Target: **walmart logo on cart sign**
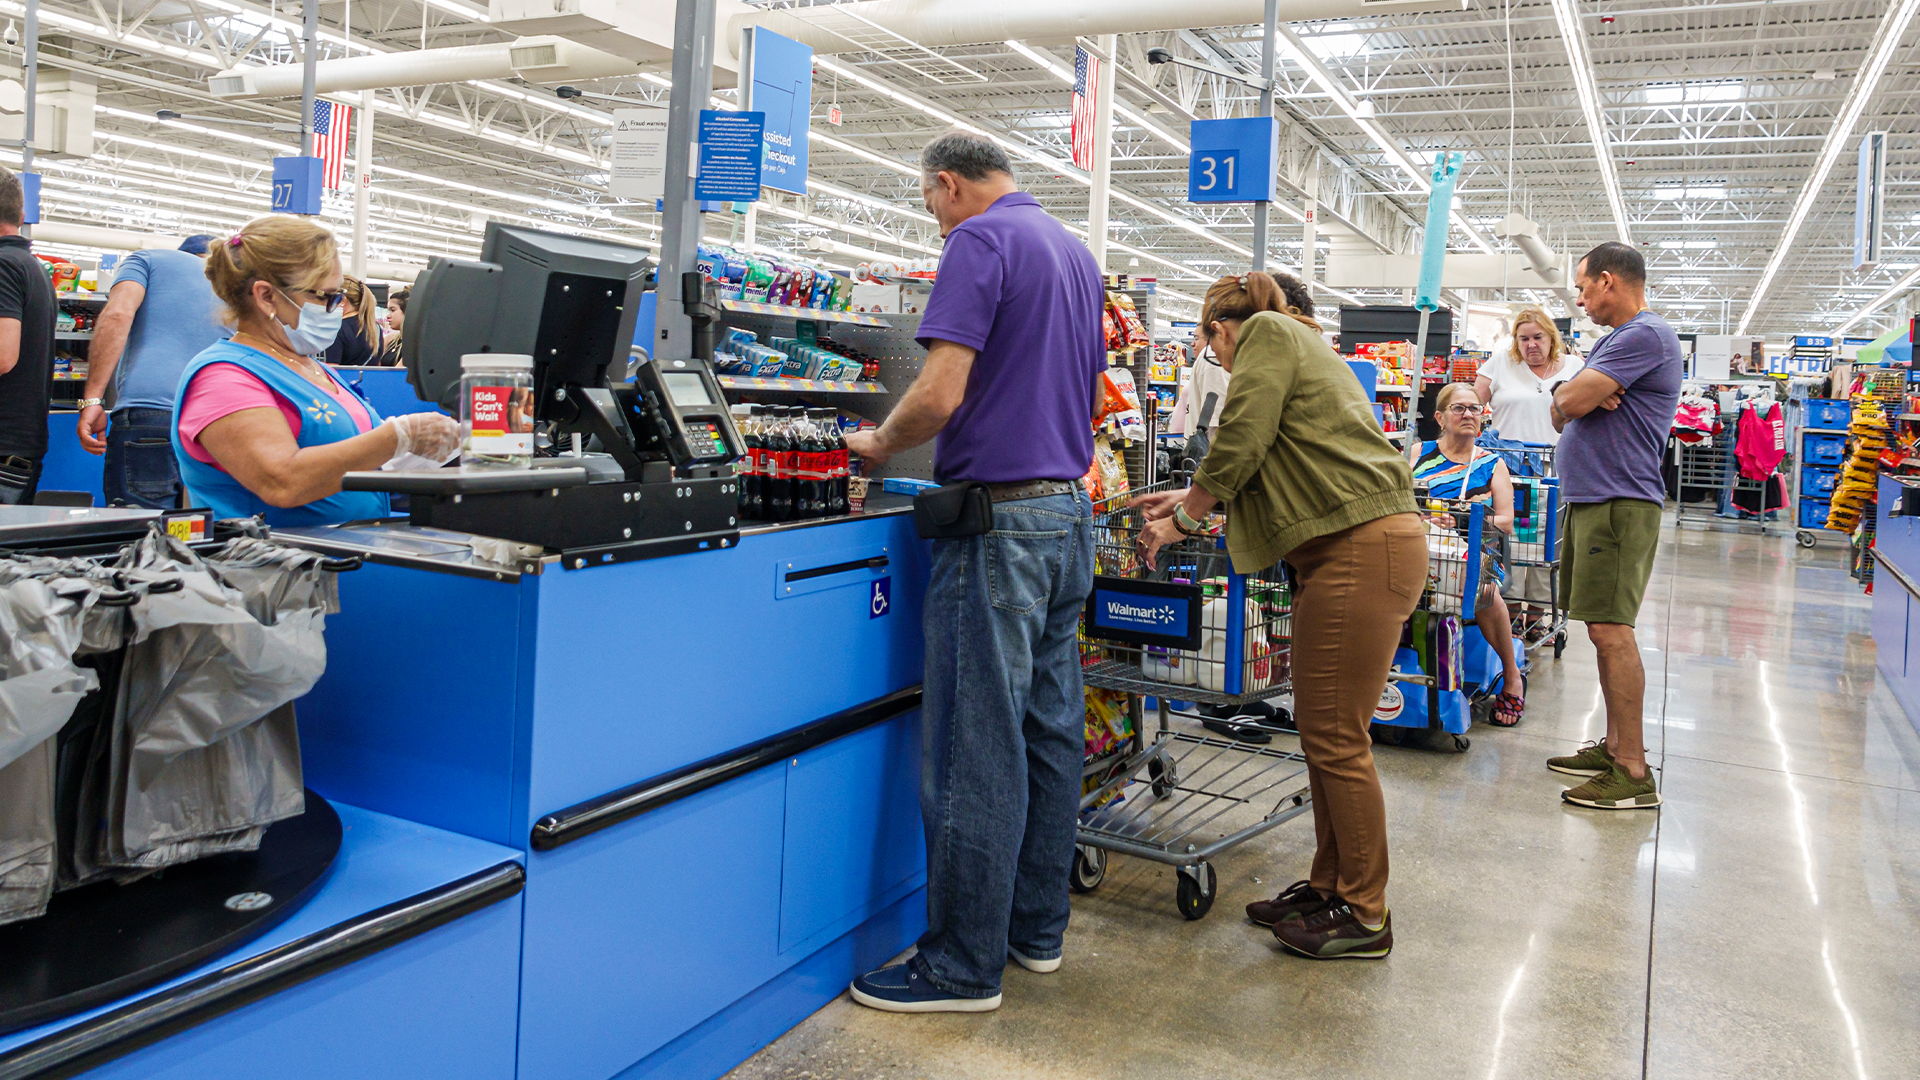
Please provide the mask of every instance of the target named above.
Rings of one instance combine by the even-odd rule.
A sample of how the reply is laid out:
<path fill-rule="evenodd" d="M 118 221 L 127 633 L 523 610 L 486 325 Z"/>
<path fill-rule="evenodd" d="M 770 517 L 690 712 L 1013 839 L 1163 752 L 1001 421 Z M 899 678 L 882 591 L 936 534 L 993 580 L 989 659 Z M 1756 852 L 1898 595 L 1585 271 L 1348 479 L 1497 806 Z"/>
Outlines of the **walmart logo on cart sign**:
<path fill-rule="evenodd" d="M 1142 603 L 1138 597 L 1103 597 L 1096 621 L 1101 625 L 1150 630 L 1163 630 L 1184 624 L 1186 620 L 1186 602 L 1170 600 L 1152 603 Z"/>

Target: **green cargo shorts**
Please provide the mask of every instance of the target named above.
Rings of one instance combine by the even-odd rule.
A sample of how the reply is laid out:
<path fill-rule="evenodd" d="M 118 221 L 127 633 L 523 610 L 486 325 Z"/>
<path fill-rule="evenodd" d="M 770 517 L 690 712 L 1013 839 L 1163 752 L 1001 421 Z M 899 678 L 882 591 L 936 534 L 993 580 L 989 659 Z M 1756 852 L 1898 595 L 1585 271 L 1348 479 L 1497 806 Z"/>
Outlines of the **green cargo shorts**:
<path fill-rule="evenodd" d="M 1635 624 L 1651 573 L 1658 542 L 1662 510 L 1660 504 L 1640 499 L 1618 498 L 1601 503 L 1571 504 L 1560 549 L 1559 598 L 1570 619 L 1588 623 Z"/>

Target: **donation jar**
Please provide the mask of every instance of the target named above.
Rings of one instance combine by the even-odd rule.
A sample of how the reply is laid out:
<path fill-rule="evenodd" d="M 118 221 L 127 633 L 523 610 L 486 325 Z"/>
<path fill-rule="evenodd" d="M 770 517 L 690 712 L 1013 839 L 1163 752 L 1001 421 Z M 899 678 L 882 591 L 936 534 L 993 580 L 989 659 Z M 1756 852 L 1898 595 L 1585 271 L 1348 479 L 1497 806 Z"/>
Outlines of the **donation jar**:
<path fill-rule="evenodd" d="M 460 417 L 462 440 L 461 469 L 466 470 L 529 468 L 534 448 L 532 356 L 520 354 L 479 353 L 463 355 L 461 363 Z"/>

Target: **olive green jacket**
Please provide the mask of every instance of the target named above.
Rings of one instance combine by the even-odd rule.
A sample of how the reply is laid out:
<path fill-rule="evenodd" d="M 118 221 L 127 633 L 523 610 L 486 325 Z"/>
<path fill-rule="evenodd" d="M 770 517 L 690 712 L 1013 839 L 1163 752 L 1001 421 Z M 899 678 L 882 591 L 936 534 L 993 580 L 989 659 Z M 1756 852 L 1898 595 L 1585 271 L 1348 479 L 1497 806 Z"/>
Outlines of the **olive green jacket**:
<path fill-rule="evenodd" d="M 1265 311 L 1246 320 L 1238 333 L 1228 392 L 1210 450 L 1193 482 L 1228 506 L 1227 547 L 1236 572 L 1249 573 L 1268 567 L 1305 542 L 1396 513 L 1417 513 L 1410 465 L 1380 430 L 1369 400 L 1352 371 L 1312 329 L 1290 317 Z"/>

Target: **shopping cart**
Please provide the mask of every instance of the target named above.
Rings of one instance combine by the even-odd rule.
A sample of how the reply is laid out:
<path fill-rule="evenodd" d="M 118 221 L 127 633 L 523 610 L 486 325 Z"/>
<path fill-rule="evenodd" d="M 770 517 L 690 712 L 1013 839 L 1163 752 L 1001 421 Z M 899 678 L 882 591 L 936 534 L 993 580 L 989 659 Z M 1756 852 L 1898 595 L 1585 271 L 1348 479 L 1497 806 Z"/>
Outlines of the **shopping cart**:
<path fill-rule="evenodd" d="M 1507 463 L 1515 488 L 1515 529 L 1508 541 L 1508 584 L 1502 591 L 1512 615 L 1515 635 L 1529 655 L 1550 647 L 1556 660 L 1563 654 L 1569 622 L 1558 592 L 1559 555 L 1558 541 L 1565 524 L 1566 505 L 1560 500 L 1553 445 L 1510 442 L 1493 448 Z"/>
<path fill-rule="evenodd" d="M 1418 746 L 1464 752 L 1472 745 L 1466 734 L 1475 712 L 1463 691 L 1459 650 L 1464 642 L 1464 629 L 1475 617 L 1488 540 L 1493 532 L 1485 503 L 1429 500 L 1417 489 L 1431 521 L 1441 509 L 1452 515 L 1452 528 L 1429 526 L 1429 569 L 1427 585 L 1410 620 L 1408 637 L 1396 654 L 1389 681 L 1373 720 L 1375 741 L 1401 746 Z M 1402 686 L 1418 686 L 1424 691 L 1411 693 Z"/>
<path fill-rule="evenodd" d="M 1174 709 L 1172 702 L 1241 705 L 1282 696 L 1289 690 L 1291 579 L 1282 565 L 1249 575 L 1235 574 L 1217 536 L 1193 536 L 1160 551 L 1158 571 L 1146 566 L 1136 551 L 1142 520 L 1122 496 L 1095 506 L 1096 583 L 1082 622 L 1084 676 L 1088 688 L 1126 693 L 1131 724 L 1125 745 L 1089 759 L 1071 885 L 1076 892 L 1092 891 L 1103 880 L 1109 851 L 1175 866 L 1177 908 L 1188 920 L 1204 917 L 1217 895 L 1217 878 L 1210 859 L 1311 809 L 1303 754 L 1194 731 L 1197 713 Z M 1149 697 L 1158 721 L 1151 731 L 1142 722 Z M 1282 727 L 1243 723 L 1275 735 L 1292 735 Z M 1170 481 L 1143 490 L 1171 490 Z"/>

